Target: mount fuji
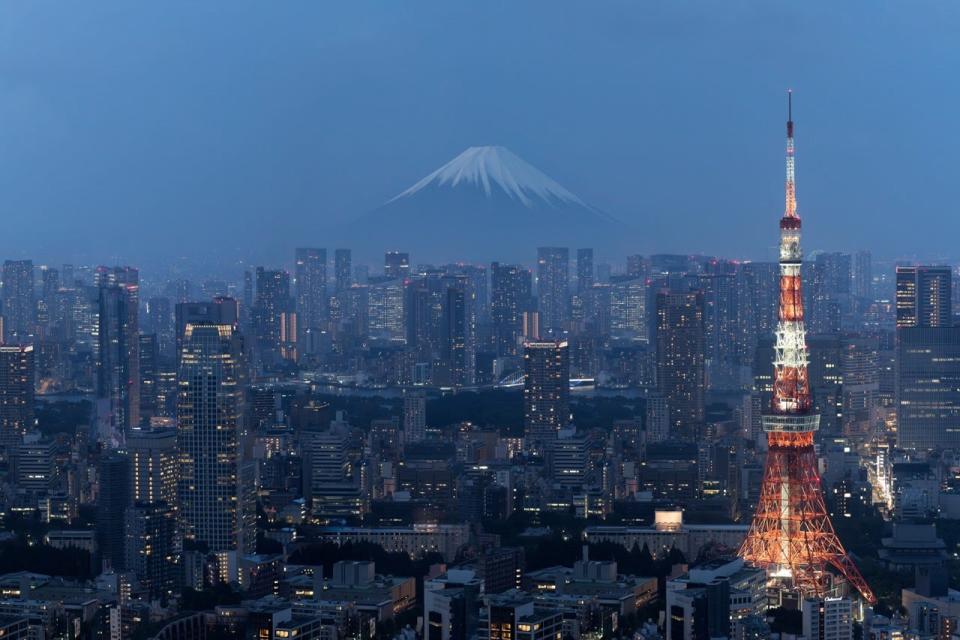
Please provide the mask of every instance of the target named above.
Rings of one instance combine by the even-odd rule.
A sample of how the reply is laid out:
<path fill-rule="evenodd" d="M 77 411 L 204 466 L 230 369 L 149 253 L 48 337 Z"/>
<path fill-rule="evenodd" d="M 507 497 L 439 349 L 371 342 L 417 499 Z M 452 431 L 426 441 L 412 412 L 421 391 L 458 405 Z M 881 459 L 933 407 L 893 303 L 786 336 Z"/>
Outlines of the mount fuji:
<path fill-rule="evenodd" d="M 586 203 L 570 191 L 504 147 L 484 146 L 470 148 L 377 208 L 363 216 L 352 225 L 355 248 L 363 246 L 377 252 L 392 249 L 412 252 L 414 262 L 466 260 L 471 261 L 507 260 L 513 261 L 530 260 L 538 246 L 558 246 L 607 248 L 624 240 L 625 225 Z"/>

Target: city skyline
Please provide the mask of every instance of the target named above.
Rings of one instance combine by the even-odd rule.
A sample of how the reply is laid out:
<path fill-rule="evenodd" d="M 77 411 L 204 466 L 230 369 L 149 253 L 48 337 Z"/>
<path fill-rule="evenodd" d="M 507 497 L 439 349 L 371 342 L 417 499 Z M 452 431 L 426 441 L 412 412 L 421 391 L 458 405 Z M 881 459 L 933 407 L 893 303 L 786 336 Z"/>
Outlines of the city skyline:
<path fill-rule="evenodd" d="M 953 235 L 945 190 L 917 196 L 951 169 L 935 151 L 956 135 L 951 127 L 935 138 L 903 120 L 923 109 L 926 127 L 947 113 L 928 85 L 944 70 L 907 57 L 912 52 L 960 62 L 960 46 L 942 50 L 957 7 L 922 16 L 894 6 L 774 6 L 612 3 L 589 8 L 571 4 L 343 6 L 290 3 L 271 11 L 250 3 L 132 8 L 106 0 L 86 11 L 0 5 L 0 207 L 21 207 L 0 241 L 0 633 L 4 640 L 813 640 L 960 639 L 960 257 L 938 257 Z M 866 44 L 935 23 L 937 27 L 875 53 Z M 860 91 L 878 76 L 892 88 L 910 80 L 914 91 Z M 26 46 L 30 27 L 61 36 Z M 931 257 L 898 259 L 915 245 Z"/>

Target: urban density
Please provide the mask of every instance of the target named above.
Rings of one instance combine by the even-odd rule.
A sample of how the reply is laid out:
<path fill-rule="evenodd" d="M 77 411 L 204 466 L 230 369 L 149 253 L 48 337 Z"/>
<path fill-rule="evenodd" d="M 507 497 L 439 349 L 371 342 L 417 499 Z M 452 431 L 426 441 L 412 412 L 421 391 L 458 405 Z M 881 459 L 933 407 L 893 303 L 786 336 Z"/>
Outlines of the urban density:
<path fill-rule="evenodd" d="M 386 250 L 382 265 L 354 264 L 350 248 L 296 248 L 287 267 L 251 267 L 233 281 L 147 278 L 134 267 L 5 261 L 2 272 L 3 345 L 0 349 L 0 441 L 3 447 L 1 631 L 16 638 L 305 639 L 401 638 L 411 640 L 594 638 L 954 638 L 960 631 L 957 550 L 960 539 L 960 341 L 960 279 L 951 265 L 874 265 L 869 252 L 802 254 L 791 113 L 787 124 L 786 205 L 780 224 L 779 263 L 734 261 L 714 256 L 628 255 L 624 264 L 602 263 L 591 248 L 535 247 L 528 263 L 422 265 L 402 250 Z"/>
<path fill-rule="evenodd" d="M 36 248 L 7 232 L 0 267 L 0 640 L 960 640 L 960 261 L 898 258 L 868 245 L 873 236 L 835 233 L 836 221 L 797 202 L 845 176 L 812 169 L 845 149 L 806 121 L 810 88 L 789 89 L 785 79 L 769 92 L 777 129 L 750 122 L 756 107 L 717 98 L 716 121 L 688 124 L 706 147 L 723 135 L 720 113 L 763 141 L 742 150 L 773 149 L 769 168 L 736 186 L 782 204 L 749 220 L 763 239 L 751 252 L 682 253 L 641 250 L 660 240 L 652 225 L 632 226 L 594 206 L 503 145 L 448 141 L 438 169 L 416 181 L 416 163 L 392 169 L 408 186 L 337 234 L 321 234 L 285 214 L 266 212 L 276 236 L 251 228 L 248 248 L 227 238 L 245 222 L 221 210 L 168 224 L 178 239 L 165 261 L 148 254 L 154 215 L 135 210 L 111 213 L 145 227 L 137 246 L 93 218 L 77 222 L 105 251 L 78 232 L 77 249 Z M 290 173 L 281 157 L 318 142 L 280 135 L 283 119 L 317 107 L 307 102 L 274 112 L 272 123 L 244 124 L 278 175 Z M 1 121 L 42 106 L 9 69 L 0 5 L 0 162 L 14 140 Z M 128 187 L 178 208 L 196 185 L 174 183 L 168 191 L 102 176 L 72 190 L 50 183 L 80 198 L 85 187 L 119 197 Z M 317 37 L 322 53 L 342 62 L 339 40 L 360 37 L 369 56 L 386 29 L 371 16 L 358 35 L 342 24 Z M 722 178 L 698 177 L 703 224 L 679 226 L 694 248 L 723 224 L 710 199 Z M 162 120 L 179 118 L 179 102 L 154 123 L 148 106 L 131 97 L 150 135 L 126 142 L 151 156 Z M 199 183 L 227 179 L 199 168 L 203 147 L 167 158 L 160 145 L 157 162 L 188 166 Z M 407 109 L 401 72 L 388 92 L 354 109 Z M 73 224 L 37 216 L 30 236 L 50 237 Z M 243 41 L 249 56 L 272 60 L 278 43 Z M 911 210 L 889 225 L 890 243 L 911 232 Z M 192 35 L 169 32 L 157 65 Z M 70 74 L 38 62 L 34 74 L 71 84 Z M 25 135 L 60 139 L 75 121 Z M 230 95 L 237 103 L 274 94 L 260 87 Z M 0 209 L 13 218 L 8 200 L 0 163 Z M 223 112 L 202 125 L 214 129 L 238 115 Z M 834 233 L 831 251 L 803 248 Z M 217 79 L 190 87 L 201 102 Z M 536 66 L 540 43 L 515 64 Z M 679 172 L 677 156 L 664 151 L 657 160 Z M 277 66 L 276 87 L 290 81 L 290 67 Z M 295 83 L 328 82 L 297 71 Z M 530 106 L 530 121 L 555 116 Z M 337 175 L 359 191 L 362 178 Z M 109 76 L 130 87 L 146 81 Z M 521 122 L 511 138 L 525 145 Z"/>

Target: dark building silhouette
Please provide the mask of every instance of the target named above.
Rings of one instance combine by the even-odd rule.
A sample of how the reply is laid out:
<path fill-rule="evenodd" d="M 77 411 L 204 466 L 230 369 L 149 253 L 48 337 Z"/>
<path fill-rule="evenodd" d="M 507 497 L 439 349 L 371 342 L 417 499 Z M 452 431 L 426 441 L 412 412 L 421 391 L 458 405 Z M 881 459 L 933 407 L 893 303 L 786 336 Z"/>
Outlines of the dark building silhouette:
<path fill-rule="evenodd" d="M 694 439 L 698 426 L 703 422 L 705 395 L 705 336 L 703 295 L 699 292 L 679 292 L 661 291 L 656 296 L 657 320 L 657 379 L 660 392 L 666 397 L 670 416 L 670 426 L 675 436 Z"/>
<path fill-rule="evenodd" d="M 538 252 L 537 290 L 541 329 L 547 331 L 559 332 L 563 330 L 569 318 L 569 249 L 562 247 L 540 247 Z"/>
<path fill-rule="evenodd" d="M 570 369 L 568 343 L 564 341 L 540 341 L 526 343 L 524 351 L 524 423 L 525 437 L 532 448 L 555 441 L 558 431 L 569 422 L 569 391 Z"/>
<path fill-rule="evenodd" d="M 103 455 L 98 468 L 98 490 L 96 534 L 100 556 L 103 563 L 118 571 L 126 569 L 125 527 L 127 511 L 133 502 L 132 467 L 130 458 L 123 452 L 115 451 Z"/>

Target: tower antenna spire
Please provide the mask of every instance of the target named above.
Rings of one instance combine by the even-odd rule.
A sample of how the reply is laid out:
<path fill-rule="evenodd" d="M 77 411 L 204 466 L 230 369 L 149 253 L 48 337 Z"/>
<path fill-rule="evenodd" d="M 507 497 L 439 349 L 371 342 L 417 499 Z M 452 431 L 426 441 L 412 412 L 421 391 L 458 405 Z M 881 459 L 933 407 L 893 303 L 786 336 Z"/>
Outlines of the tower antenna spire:
<path fill-rule="evenodd" d="M 788 138 L 792 138 L 793 136 L 792 104 L 792 89 L 788 89 L 787 93 L 788 95 L 788 113 L 787 130 L 787 134 Z"/>

